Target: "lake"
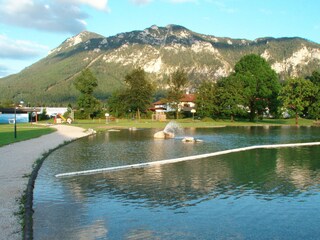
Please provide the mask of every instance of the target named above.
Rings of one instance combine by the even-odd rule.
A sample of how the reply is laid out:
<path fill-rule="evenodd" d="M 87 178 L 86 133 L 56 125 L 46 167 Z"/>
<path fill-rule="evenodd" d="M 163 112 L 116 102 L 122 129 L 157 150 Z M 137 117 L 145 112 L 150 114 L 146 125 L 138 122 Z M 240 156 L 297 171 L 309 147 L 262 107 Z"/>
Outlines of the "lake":
<path fill-rule="evenodd" d="M 320 128 L 310 127 L 224 127 L 226 128 L 188 129 L 174 139 L 158 140 L 153 139 L 153 134 L 160 129 L 143 129 L 135 131 L 123 130 L 116 132 L 106 132 L 75 141 L 55 151 L 47 157 L 39 173 L 34 190 L 34 239 L 303 239 L 317 239 L 320 234 L 319 226 L 320 220 L 320 146 L 290 148 L 253 150 L 196 160 L 138 169 L 133 169 L 92 175 L 63 178 L 55 178 L 56 174 L 61 173 L 147 162 L 194 155 L 255 145 L 289 143 L 320 142 Z M 200 143 L 182 143 L 182 136 L 192 136 L 204 140 Z"/>

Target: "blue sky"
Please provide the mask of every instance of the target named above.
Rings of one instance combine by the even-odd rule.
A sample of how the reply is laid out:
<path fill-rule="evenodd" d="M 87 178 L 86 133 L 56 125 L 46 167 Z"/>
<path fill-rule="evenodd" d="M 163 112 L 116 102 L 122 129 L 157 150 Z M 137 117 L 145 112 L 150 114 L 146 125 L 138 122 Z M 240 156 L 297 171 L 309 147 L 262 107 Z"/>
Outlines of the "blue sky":
<path fill-rule="evenodd" d="M 107 37 L 118 33 L 136 30 L 142 30 L 152 25 L 165 26 L 169 24 L 178 24 L 196 32 L 221 37 L 242 38 L 252 40 L 261 37 L 302 37 L 320 44 L 320 19 L 319 14 L 320 0 L 0 0 L 0 77 L 16 73 L 47 55 L 50 50 L 58 46 L 66 39 L 84 30 L 98 33 Z"/>

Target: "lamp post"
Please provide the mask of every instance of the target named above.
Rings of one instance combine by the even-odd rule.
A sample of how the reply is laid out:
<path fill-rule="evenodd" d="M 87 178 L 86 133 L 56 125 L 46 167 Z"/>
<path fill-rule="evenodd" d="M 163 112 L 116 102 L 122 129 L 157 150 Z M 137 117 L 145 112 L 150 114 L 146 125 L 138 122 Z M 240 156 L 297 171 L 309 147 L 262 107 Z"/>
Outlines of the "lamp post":
<path fill-rule="evenodd" d="M 17 136 L 16 121 L 16 104 L 14 107 L 14 137 L 16 140 Z"/>
<path fill-rule="evenodd" d="M 110 119 L 109 118 L 110 114 L 109 116 L 109 113 L 105 113 L 106 121 L 107 125 L 108 124 Z"/>
<path fill-rule="evenodd" d="M 16 111 L 17 107 L 15 104 L 14 109 L 14 136 L 15 140 L 17 137 L 17 133 L 16 118 Z M 24 102 L 22 101 L 20 101 L 20 104 L 18 106 L 22 105 Z"/>
<path fill-rule="evenodd" d="M 193 115 L 193 122 L 194 120 L 194 115 L 196 112 L 196 110 L 194 109 L 192 109 L 191 112 Z"/>

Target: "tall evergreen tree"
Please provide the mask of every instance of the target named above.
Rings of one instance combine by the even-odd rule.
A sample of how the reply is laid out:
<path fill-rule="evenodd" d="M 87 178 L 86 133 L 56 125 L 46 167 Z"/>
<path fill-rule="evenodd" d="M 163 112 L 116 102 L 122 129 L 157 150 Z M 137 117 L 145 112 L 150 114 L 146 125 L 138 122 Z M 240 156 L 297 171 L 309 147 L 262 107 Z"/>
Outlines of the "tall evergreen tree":
<path fill-rule="evenodd" d="M 83 70 L 79 76 L 75 79 L 74 84 L 75 88 L 79 91 L 80 91 L 80 95 L 77 101 L 79 109 L 80 109 L 86 119 L 94 116 L 94 114 L 98 111 L 100 107 L 100 103 L 99 102 L 93 95 L 94 90 L 98 85 L 98 81 L 97 79 L 91 71 L 87 68 L 87 69 Z"/>
<path fill-rule="evenodd" d="M 169 91 L 168 89 L 167 101 L 171 108 L 175 109 L 176 115 L 177 120 L 178 118 L 179 107 L 178 105 L 180 101 L 184 94 L 184 92 L 189 81 L 188 82 L 188 77 L 185 71 L 181 69 L 179 69 L 172 73 L 168 80 Z"/>
<path fill-rule="evenodd" d="M 122 102 L 125 107 L 132 112 L 136 113 L 136 117 L 140 119 L 140 115 L 141 111 L 145 111 L 151 104 L 154 91 L 154 88 L 147 76 L 145 72 L 142 68 L 138 68 L 133 70 L 125 76 L 125 80 L 126 88 L 120 93 L 119 91 L 119 98 Z"/>
<path fill-rule="evenodd" d="M 121 116 L 125 116 L 128 112 L 130 108 L 130 107 L 126 101 L 126 93 L 123 89 L 114 91 L 108 100 L 108 106 L 113 115 L 117 117 Z"/>

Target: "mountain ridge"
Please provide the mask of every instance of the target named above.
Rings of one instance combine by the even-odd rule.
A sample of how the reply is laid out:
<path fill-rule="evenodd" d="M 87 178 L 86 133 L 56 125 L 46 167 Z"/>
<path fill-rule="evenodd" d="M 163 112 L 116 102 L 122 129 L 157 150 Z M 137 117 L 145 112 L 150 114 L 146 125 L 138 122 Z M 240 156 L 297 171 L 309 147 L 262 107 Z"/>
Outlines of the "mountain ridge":
<path fill-rule="evenodd" d="M 53 103 L 65 103 L 74 102 L 78 94 L 71 82 L 85 67 L 90 67 L 97 77 L 99 86 L 96 94 L 100 99 L 104 99 L 113 91 L 122 85 L 125 74 L 134 68 L 141 67 L 149 74 L 151 79 L 159 86 L 165 87 L 167 77 L 179 67 L 184 69 L 188 74 L 192 84 L 191 89 L 204 79 L 216 80 L 231 73 L 236 62 L 244 55 L 253 53 L 264 57 L 283 80 L 290 76 L 305 76 L 320 68 L 320 45 L 305 39 L 297 37 L 285 37 L 281 38 L 265 37 L 252 40 L 213 36 L 194 32 L 182 26 L 170 24 L 164 27 L 152 26 L 143 30 L 120 33 L 108 38 L 96 33 L 85 31 L 67 39 L 45 57 L 17 74 L 0 79 L 0 101 L 7 99 L 24 99 L 39 105 Z"/>

